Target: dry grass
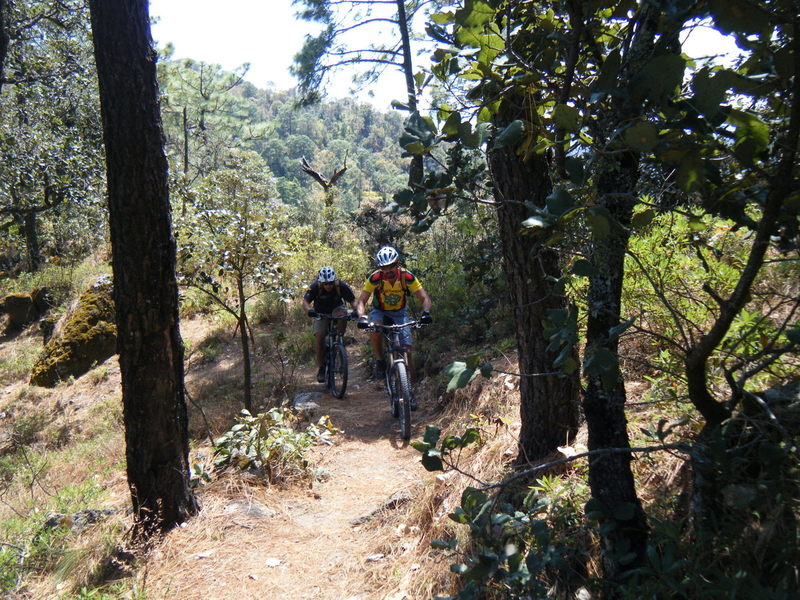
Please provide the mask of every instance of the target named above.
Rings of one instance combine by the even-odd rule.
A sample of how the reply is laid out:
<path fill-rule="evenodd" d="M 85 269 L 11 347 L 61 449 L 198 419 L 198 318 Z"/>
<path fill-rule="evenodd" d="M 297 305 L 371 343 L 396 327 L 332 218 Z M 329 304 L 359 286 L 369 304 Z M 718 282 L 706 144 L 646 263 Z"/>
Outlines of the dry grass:
<path fill-rule="evenodd" d="M 314 571 L 319 577 L 319 598 L 349 598 L 357 588 L 362 600 L 425 599 L 456 592 L 458 581 L 448 568 L 460 559 L 430 547 L 433 540 L 457 537 L 460 549 L 469 548 L 468 530 L 447 518 L 459 504 L 464 487 L 480 485 L 463 473 L 451 472 L 428 478 L 416 462 L 419 483 L 411 501 L 350 529 L 360 545 L 331 537 L 330 531 L 341 531 L 342 523 L 311 522 L 307 527 L 286 528 L 295 517 L 292 506 L 314 507 L 316 490 L 303 487 L 269 488 L 253 485 L 240 475 L 221 475 L 198 491 L 203 511 L 148 550 L 127 548 L 140 558 L 132 572 L 114 571 L 129 528 L 129 494 L 125 477 L 118 366 L 114 360 L 75 382 L 47 390 L 15 382 L 0 397 L 0 409 L 15 417 L 37 411 L 50 416 L 31 446 L 47 464 L 31 486 L 18 482 L 1 492 L 0 523 L 54 503 L 54 496 L 82 481 L 92 507 L 121 509 L 111 519 L 69 536 L 65 552 L 55 555 L 47 573 L 26 581 L 25 600 L 54 599 L 88 584 L 101 584 L 107 577 L 127 577 L 122 581 L 146 590 L 148 600 L 206 600 L 236 598 L 292 597 L 299 579 Z M 497 482 L 507 473 L 516 454 L 518 432 L 518 378 L 502 375 L 487 380 L 478 376 L 467 388 L 439 396 L 437 384 L 429 380 L 422 385 L 428 405 L 437 401 L 441 409 L 429 420 L 443 429 L 443 435 L 462 433 L 468 426 L 481 428 L 483 444 L 465 449 L 457 466 L 482 482 Z M 187 370 L 187 387 L 197 406 L 189 406 L 194 438 L 205 439 L 208 426 L 215 437 L 228 429 L 241 408 L 239 383 L 241 370 L 237 341 L 222 335 L 225 343 L 214 360 L 195 363 Z M 658 505 L 669 491 L 686 484 L 681 457 L 661 456 L 634 460 L 633 466 L 645 504 Z M 193 347 L 214 332 L 214 326 L 197 319 L 183 324 L 183 335 Z M 193 449 L 192 461 L 210 462 L 211 451 L 206 444 Z M 585 484 L 582 466 L 561 475 Z M 326 556 L 309 556 L 306 549 L 332 545 Z M 647 408 L 633 416 L 631 430 L 636 432 L 639 419 L 646 424 Z M 363 557 L 383 555 L 372 561 Z"/>
<path fill-rule="evenodd" d="M 509 462 L 515 458 L 519 428 L 517 416 L 518 405 L 509 402 L 510 393 L 518 389 L 517 379 L 505 375 L 490 380 L 476 378 L 468 387 L 453 392 L 434 423 L 442 427 L 442 436 L 461 433 L 468 427 L 481 427 L 483 444 L 465 450 L 459 458 L 458 468 L 473 477 L 454 471 L 441 473 L 419 489 L 412 501 L 396 511 L 387 512 L 368 524 L 374 553 L 386 554 L 394 559 L 373 575 L 371 583 L 377 584 L 375 598 L 398 599 L 405 597 L 423 599 L 457 592 L 457 580 L 448 567 L 459 558 L 430 547 L 433 540 L 456 538 L 461 549 L 469 546 L 467 529 L 451 521 L 448 516 L 460 503 L 463 489 L 481 485 L 474 481 L 497 482 L 509 471 Z M 512 425 L 504 425 L 502 419 L 509 421 Z"/>

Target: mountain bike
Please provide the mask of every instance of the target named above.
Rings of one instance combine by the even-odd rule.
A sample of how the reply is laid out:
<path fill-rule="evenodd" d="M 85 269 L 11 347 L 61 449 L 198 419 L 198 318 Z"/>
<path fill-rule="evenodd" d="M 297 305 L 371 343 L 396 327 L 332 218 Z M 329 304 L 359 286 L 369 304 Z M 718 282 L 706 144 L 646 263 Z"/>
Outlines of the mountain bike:
<path fill-rule="evenodd" d="M 390 401 L 392 416 L 400 420 L 401 436 L 403 440 L 409 440 L 411 433 L 411 405 L 413 396 L 406 352 L 401 342 L 401 330 L 406 327 L 417 329 L 425 325 L 417 321 L 410 321 L 400 325 L 371 323 L 362 330 L 369 331 L 380 331 L 384 337 L 383 352 L 383 359 L 386 365 L 385 382 L 385 388 Z"/>
<path fill-rule="evenodd" d="M 316 319 L 328 318 L 328 329 L 325 336 L 324 345 L 325 386 L 335 398 L 342 399 L 345 395 L 348 379 L 348 357 L 344 342 L 344 336 L 338 332 L 337 321 L 342 320 L 351 320 L 351 314 L 337 315 L 319 313 Z"/>

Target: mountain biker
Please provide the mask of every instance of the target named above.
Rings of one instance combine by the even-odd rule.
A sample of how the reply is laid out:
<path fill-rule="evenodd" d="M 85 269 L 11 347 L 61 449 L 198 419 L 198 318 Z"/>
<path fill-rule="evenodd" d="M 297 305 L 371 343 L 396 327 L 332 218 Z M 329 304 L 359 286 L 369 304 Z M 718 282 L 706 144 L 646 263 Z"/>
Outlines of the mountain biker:
<path fill-rule="evenodd" d="M 319 271 L 317 278 L 310 284 L 303 297 L 303 304 L 309 317 L 314 318 L 313 325 L 313 330 L 316 340 L 315 351 L 318 368 L 317 381 L 321 383 L 325 382 L 324 349 L 324 340 L 328 327 L 328 318 L 317 319 L 321 313 L 344 317 L 346 310 L 343 305 L 345 301 L 355 307 L 355 295 L 352 289 L 343 281 L 337 279 L 334 269 L 330 266 L 323 266 Z M 337 328 L 343 336 L 346 329 L 347 321 L 343 319 L 337 322 Z"/>
<path fill-rule="evenodd" d="M 362 291 L 355 304 L 355 310 L 359 317 L 358 328 L 366 328 L 369 323 L 392 324 L 402 324 L 409 321 L 407 313 L 406 298 L 410 291 L 422 304 L 422 312 L 419 320 L 423 323 L 432 323 L 432 318 L 430 314 L 431 300 L 417 278 L 411 273 L 400 266 L 399 255 L 396 249 L 390 246 L 384 246 L 375 254 L 375 263 L 378 268 L 367 277 Z M 383 378 L 387 366 L 382 358 L 382 337 L 380 332 L 372 331 L 371 336 L 371 343 L 376 362 L 375 377 L 379 380 Z M 410 328 L 403 328 L 400 333 L 402 342 L 407 351 L 407 360 L 412 380 L 414 372 L 411 358 L 412 344 Z M 373 294 L 372 308 L 368 318 L 365 314 L 365 305 Z M 412 399 L 411 405 L 413 409 L 416 404 Z"/>

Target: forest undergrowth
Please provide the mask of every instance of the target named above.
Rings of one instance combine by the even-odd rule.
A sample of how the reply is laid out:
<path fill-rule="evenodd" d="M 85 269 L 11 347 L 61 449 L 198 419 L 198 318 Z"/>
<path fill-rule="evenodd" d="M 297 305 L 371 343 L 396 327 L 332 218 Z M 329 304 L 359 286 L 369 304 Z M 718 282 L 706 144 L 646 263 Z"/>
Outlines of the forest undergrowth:
<path fill-rule="evenodd" d="M 184 288 L 182 328 L 185 347 L 193 485 L 206 511 L 191 524 L 152 548 L 131 547 L 118 365 L 115 358 L 51 389 L 28 385 L 26 366 L 42 345 L 35 325 L 2 342 L 0 521 L 3 525 L 2 586 L 13 597 L 35 600 L 144 599 L 209 594 L 208 581 L 255 591 L 282 582 L 276 571 L 252 571 L 266 559 L 277 560 L 288 573 L 292 562 L 270 552 L 273 542 L 258 535 L 260 517 L 236 512 L 244 504 L 284 521 L 281 538 L 292 539 L 290 523 L 305 534 L 300 543 L 318 543 L 308 532 L 309 524 L 285 506 L 301 507 L 300 514 L 329 514 L 330 526 L 353 544 L 330 558 L 328 596 L 354 590 L 375 599 L 448 597 L 480 585 L 486 598 L 508 598 L 527 588 L 546 598 L 595 593 L 602 581 L 596 509 L 592 508 L 585 454 L 588 442 L 585 429 L 539 463 L 556 463 L 506 487 L 502 481 L 514 474 L 520 428 L 516 356 L 499 274 L 485 267 L 483 248 L 462 255 L 459 262 L 440 260 L 449 247 L 476 233 L 473 224 L 461 223 L 461 230 L 441 226 L 429 233 L 431 244 L 409 247 L 418 274 L 435 294 L 435 326 L 421 332 L 416 356 L 421 374 L 420 391 L 425 407 L 415 418 L 414 449 L 398 452 L 386 437 L 389 411 L 372 405 L 383 394 L 365 381 L 372 366 L 366 338 L 350 331 L 352 392 L 366 415 L 374 413 L 376 433 L 349 438 L 346 431 L 358 427 L 358 414 L 341 414 L 330 421 L 303 422 L 279 407 L 309 385 L 313 371 L 309 323 L 298 307 L 270 294 L 251 304 L 254 412 L 242 417 L 242 353 L 233 316 L 217 309 L 194 288 Z M 767 550 L 784 539 L 790 554 L 794 532 L 785 519 L 796 512 L 796 479 L 757 408 L 731 423 L 749 451 L 775 456 L 775 470 L 736 479 L 735 464 L 752 464 L 748 456 L 735 456 L 720 515 L 720 538 L 697 545 L 692 532 L 690 445 L 701 432 L 701 419 L 685 399 L 684 382 L 672 376 L 679 357 L 654 331 L 664 332 L 670 321 L 658 308 L 666 297 L 683 303 L 687 281 L 696 275 L 692 254 L 677 245 L 669 266 L 673 279 L 647 277 L 665 266 L 646 263 L 653 246 L 675 237 L 675 220 L 654 225 L 636 249 L 626 307 L 639 318 L 621 338 L 620 357 L 626 380 L 628 432 L 634 448 L 658 448 L 635 454 L 632 464 L 636 488 L 649 516 L 653 542 L 646 575 L 634 590 L 649 589 L 651 597 L 666 598 L 711 586 L 690 577 L 697 570 L 733 574 L 753 561 L 748 545 L 758 549 L 755 559 L 766 570 Z M 796 280 L 786 276 L 793 266 L 775 261 L 754 290 L 754 300 L 736 328 L 744 344 L 772 334 L 770 321 L 752 315 L 781 312 L 780 299 L 796 296 Z M 225 434 L 233 441 L 263 426 L 280 432 L 280 450 L 253 458 L 229 454 L 226 470 L 212 446 Z M 399 479 L 370 486 L 372 509 L 355 507 L 371 517 L 354 528 L 344 517 L 352 509 L 353 489 L 325 496 L 355 471 L 365 483 L 385 471 L 400 473 Z M 375 451 L 375 442 L 390 451 L 387 464 L 360 472 L 362 464 L 332 457 Z M 456 386 L 446 366 L 465 358 L 475 372 Z M 774 492 L 768 518 L 741 519 Z M 764 385 L 795 368 L 788 361 L 763 374 Z M 516 560 L 524 559 L 529 580 L 508 579 Z M 410 493 L 410 500 L 384 507 L 398 488 Z M 702 321 L 702 305 L 687 306 L 687 320 Z M 789 409 L 775 418 L 792 429 L 797 417 Z M 728 258 L 730 268 L 715 270 L 720 278 L 735 276 L 737 262 Z M 571 293 L 580 306 L 585 289 L 575 277 Z M 741 252 L 746 246 L 734 233 L 728 253 Z M 430 447 L 441 447 L 440 465 L 429 463 Z M 359 265 L 354 260 L 344 275 L 357 282 Z M 237 560 L 236 547 L 247 546 L 247 560 Z M 312 508 L 323 499 L 334 513 Z M 338 435 L 343 418 L 356 419 Z M 746 591 L 752 583 L 743 575 L 739 584 Z M 729 589 L 717 580 L 715 594 Z M 791 554 L 778 559 L 789 565 Z"/>

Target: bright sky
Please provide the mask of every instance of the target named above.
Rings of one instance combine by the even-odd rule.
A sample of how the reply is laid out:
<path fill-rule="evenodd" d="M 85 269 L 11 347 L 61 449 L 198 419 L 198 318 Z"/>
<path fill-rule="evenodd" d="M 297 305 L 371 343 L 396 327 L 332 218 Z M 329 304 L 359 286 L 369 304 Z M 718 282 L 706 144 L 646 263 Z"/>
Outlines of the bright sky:
<path fill-rule="evenodd" d="M 306 34 L 318 32 L 319 26 L 295 19 L 291 0 L 227 0 L 223 3 L 218 0 L 150 0 L 150 15 L 157 20 L 152 29 L 153 36 L 160 48 L 172 41 L 175 48 L 174 58 L 190 58 L 208 63 L 220 64 L 225 70 L 232 70 L 246 62 L 251 65 L 246 79 L 261 89 L 271 85 L 274 89 L 285 90 L 293 87 L 297 84 L 288 71 L 294 56 L 301 48 Z M 363 101 L 372 103 L 376 108 L 388 110 L 392 99 L 403 97 L 404 84 L 401 75 L 387 73 L 381 84 L 373 89 L 374 99 L 365 94 L 358 97 Z M 329 95 L 333 97 L 350 96 L 349 90 L 352 74 L 341 73 L 329 88 Z"/>
<path fill-rule="evenodd" d="M 175 47 L 175 58 L 190 58 L 209 63 L 220 64 L 225 70 L 232 70 L 246 62 L 251 65 L 246 79 L 261 89 L 270 86 L 281 91 L 294 87 L 296 83 L 288 70 L 294 56 L 300 49 L 307 34 L 318 32 L 319 26 L 295 19 L 291 0 L 227 0 L 223 3 L 218 0 L 150 0 L 150 15 L 157 20 L 152 29 L 154 38 L 160 47 L 171 41 Z M 689 37 L 683 49 L 693 57 L 737 51 L 731 40 L 724 39 L 707 27 L 698 27 Z M 399 70 L 385 72 L 378 85 L 372 88 L 373 98 L 363 91 L 358 97 L 362 101 L 372 103 L 377 109 L 390 110 L 391 99 L 404 99 L 405 84 Z M 353 73 L 340 72 L 328 88 L 330 97 L 348 97 Z"/>

